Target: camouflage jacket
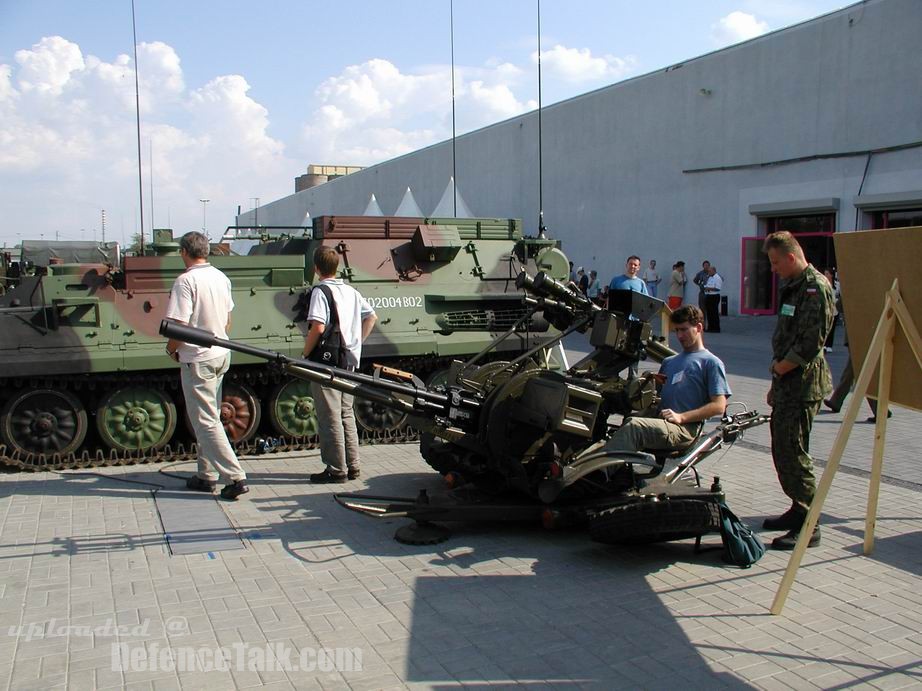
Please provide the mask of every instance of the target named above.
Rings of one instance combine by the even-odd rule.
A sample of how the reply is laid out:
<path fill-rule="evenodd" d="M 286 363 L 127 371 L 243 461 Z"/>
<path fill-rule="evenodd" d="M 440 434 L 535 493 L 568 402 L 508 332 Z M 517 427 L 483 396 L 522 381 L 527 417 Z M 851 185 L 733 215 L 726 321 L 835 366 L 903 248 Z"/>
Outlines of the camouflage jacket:
<path fill-rule="evenodd" d="M 780 304 L 778 318 L 772 341 L 774 361 L 787 360 L 800 366 L 783 377 L 773 379 L 774 396 L 804 401 L 819 401 L 832 391 L 831 374 L 823 352 L 823 347 L 834 317 L 834 298 L 832 290 L 824 276 L 809 264 L 801 275 L 790 280 L 780 291 Z"/>

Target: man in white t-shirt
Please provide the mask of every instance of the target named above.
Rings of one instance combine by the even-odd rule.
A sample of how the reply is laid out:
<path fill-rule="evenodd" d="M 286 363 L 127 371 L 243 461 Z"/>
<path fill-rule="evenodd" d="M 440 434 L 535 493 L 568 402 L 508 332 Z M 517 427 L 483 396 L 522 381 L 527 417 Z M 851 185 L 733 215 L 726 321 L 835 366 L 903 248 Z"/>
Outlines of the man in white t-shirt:
<path fill-rule="evenodd" d="M 658 286 L 661 280 L 660 276 L 656 270 L 656 260 L 652 259 L 649 262 L 649 267 L 643 271 L 642 278 L 646 285 L 647 286 L 648 294 L 653 297 L 657 297 Z"/>
<path fill-rule="evenodd" d="M 311 382 L 311 389 L 319 424 L 321 458 L 326 467 L 322 472 L 311 474 L 311 483 L 341 483 L 360 477 L 359 444 L 353 406 L 354 396 Z M 315 273 L 320 279 L 319 285 L 327 286 L 331 292 L 346 353 L 346 368 L 354 369 L 360 364 L 362 343 L 370 333 L 377 319 L 375 312 L 358 291 L 335 277 L 340 258 L 333 247 L 319 247 L 314 254 Z M 305 338 L 304 357 L 309 357 L 332 320 L 330 306 L 322 290 L 316 286 L 312 291 L 308 313 L 309 330 Z"/>
<path fill-rule="evenodd" d="M 196 475 L 187 480 L 187 488 L 212 493 L 219 478 L 227 483 L 220 496 L 232 500 L 249 491 L 245 481 L 246 476 L 227 437 L 220 419 L 221 385 L 230 363 L 230 352 L 221 346 L 203 347 L 171 339 L 167 343 L 167 354 L 180 364 L 182 385 L 187 414 L 196 436 L 198 466 Z M 188 232 L 180 239 L 180 255 L 186 267 L 186 271 L 178 276 L 172 288 L 166 313 L 167 319 L 211 332 L 219 338 L 226 339 L 231 319 L 230 314 L 234 306 L 229 279 L 207 261 L 210 248 L 208 238 L 200 232 Z"/>

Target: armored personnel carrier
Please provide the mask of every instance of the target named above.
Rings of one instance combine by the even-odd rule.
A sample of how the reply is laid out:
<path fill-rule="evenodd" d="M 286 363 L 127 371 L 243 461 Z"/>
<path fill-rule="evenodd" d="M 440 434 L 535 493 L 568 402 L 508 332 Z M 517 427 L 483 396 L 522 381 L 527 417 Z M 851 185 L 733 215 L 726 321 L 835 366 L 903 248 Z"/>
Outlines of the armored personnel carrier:
<path fill-rule="evenodd" d="M 174 279 L 185 269 L 169 231 L 156 234 L 151 256 L 127 256 L 112 262 L 51 264 L 44 275 L 28 276 L 0 299 L 0 462 L 23 468 L 68 468 L 187 457 L 191 452 L 176 364 L 165 355 L 163 338 L 157 333 Z M 307 326 L 305 319 L 313 276 L 312 254 L 320 244 L 334 246 L 341 255 L 340 276 L 361 291 L 376 309 L 379 320 L 364 349 L 364 370 L 377 362 L 410 371 L 423 380 L 439 381 L 451 360 L 478 354 L 501 332 L 510 334 L 488 357 L 514 357 L 555 333 L 545 319 L 523 319 L 522 293 L 514 279 L 523 268 L 566 278 L 569 264 L 555 241 L 523 237 L 520 221 L 507 219 L 444 219 L 330 216 L 314 218 L 312 232 L 273 238 L 254 247 L 250 256 L 213 256 L 211 262 L 231 278 L 235 305 L 231 339 L 292 356 L 300 355 Z M 235 356 L 223 390 L 222 419 L 230 439 L 247 451 L 259 429 L 282 438 L 282 445 L 310 445 L 317 429 L 308 383 L 271 370 L 262 359 L 242 354 Z M 357 419 L 367 440 L 406 439 L 406 414 L 367 400 L 357 404 Z"/>

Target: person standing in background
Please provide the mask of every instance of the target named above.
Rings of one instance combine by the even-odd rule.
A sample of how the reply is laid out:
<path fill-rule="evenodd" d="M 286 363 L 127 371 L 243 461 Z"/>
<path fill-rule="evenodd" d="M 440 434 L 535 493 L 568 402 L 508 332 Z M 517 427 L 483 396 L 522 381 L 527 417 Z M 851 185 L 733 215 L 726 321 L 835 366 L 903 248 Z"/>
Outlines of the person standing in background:
<path fill-rule="evenodd" d="M 684 301 L 685 289 L 687 281 L 687 277 L 685 273 L 685 265 L 684 261 L 678 261 L 673 267 L 668 295 L 668 305 L 670 309 L 674 311 L 680 307 Z"/>
<path fill-rule="evenodd" d="M 637 275 L 640 267 L 640 258 L 635 255 L 631 255 L 627 260 L 625 266 L 625 273 L 617 276 L 613 277 L 609 285 L 609 291 L 616 290 L 630 290 L 648 295 L 646 283 Z"/>
<path fill-rule="evenodd" d="M 835 277 L 834 269 L 826 268 L 823 273 L 833 291 L 834 299 L 834 312 L 833 321 L 824 345 L 825 352 L 832 352 L 835 338 L 836 326 L 839 319 L 839 312 L 838 307 L 840 303 L 840 298 L 838 282 Z"/>
<path fill-rule="evenodd" d="M 702 269 L 696 273 L 693 279 L 693 283 L 698 286 L 699 290 L 698 301 L 698 306 L 705 315 L 705 331 L 708 331 L 710 325 L 707 319 L 707 305 L 705 289 L 705 284 L 709 277 L 710 263 L 707 259 L 702 262 Z"/>
<path fill-rule="evenodd" d="M 716 266 L 709 266 L 709 276 L 705 283 L 705 290 L 707 313 L 707 332 L 716 333 L 720 333 L 720 305 L 722 286 L 722 278 L 717 271 Z"/>
<path fill-rule="evenodd" d="M 649 267 L 644 270 L 642 277 L 648 289 L 648 294 L 653 297 L 657 297 L 658 284 L 660 283 L 661 279 L 656 269 L 656 260 L 652 259 L 649 262 Z"/>
<path fill-rule="evenodd" d="M 601 287 L 596 270 L 591 270 L 589 276 L 589 285 L 587 291 L 587 297 L 595 303 L 598 304 L 600 295 Z"/>

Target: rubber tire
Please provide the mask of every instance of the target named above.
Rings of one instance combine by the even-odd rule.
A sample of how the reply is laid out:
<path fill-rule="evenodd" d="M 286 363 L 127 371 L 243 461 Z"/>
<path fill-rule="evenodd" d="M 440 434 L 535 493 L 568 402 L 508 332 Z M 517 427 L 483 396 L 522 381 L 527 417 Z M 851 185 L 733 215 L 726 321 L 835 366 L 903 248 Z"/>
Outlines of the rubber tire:
<path fill-rule="evenodd" d="M 690 538 L 719 531 L 720 521 L 717 503 L 712 501 L 684 498 L 667 499 L 659 501 L 643 501 L 607 509 L 591 517 L 589 525 L 590 537 L 595 541 L 610 544 L 645 544 Z"/>

